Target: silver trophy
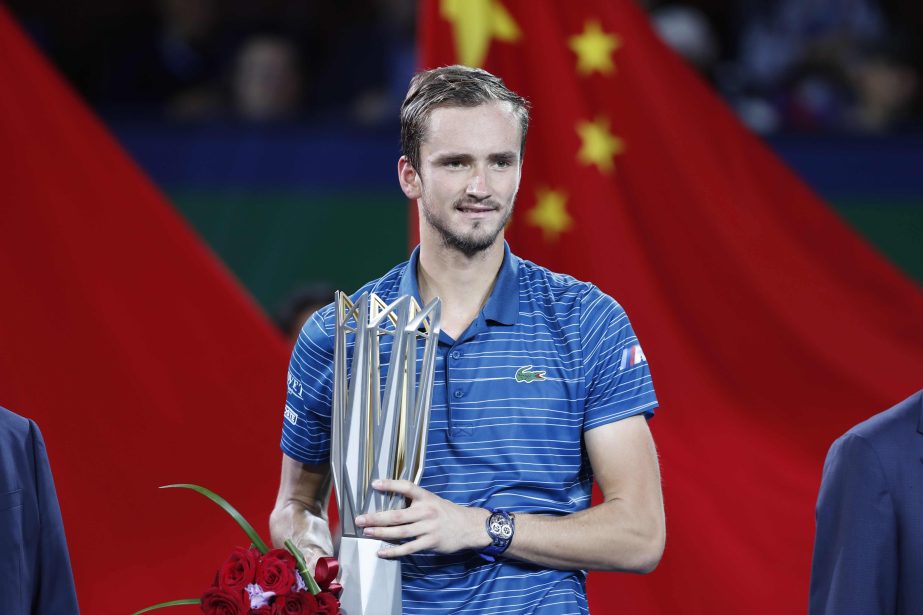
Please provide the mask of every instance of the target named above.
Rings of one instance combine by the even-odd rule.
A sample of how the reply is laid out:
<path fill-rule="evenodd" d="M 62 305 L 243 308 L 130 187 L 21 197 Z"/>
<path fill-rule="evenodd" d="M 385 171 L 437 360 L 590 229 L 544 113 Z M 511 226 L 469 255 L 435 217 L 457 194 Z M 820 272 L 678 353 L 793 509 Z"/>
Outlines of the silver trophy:
<path fill-rule="evenodd" d="M 342 534 L 337 555 L 342 572 L 341 608 L 345 615 L 367 615 L 401 613 L 401 573 L 399 561 L 379 559 L 376 553 L 386 545 L 382 541 L 363 537 L 353 521 L 358 515 L 406 507 L 404 496 L 374 491 L 371 486 L 373 479 L 384 478 L 408 480 L 418 484 L 423 471 L 436 351 L 440 328 L 440 299 L 434 299 L 421 309 L 413 297 L 403 296 L 387 306 L 376 294 L 363 293 L 354 304 L 345 293 L 337 292 L 331 439 L 331 464 Z M 380 342 L 383 336 L 392 336 L 391 351 L 382 389 Z M 351 361 L 347 357 L 347 338 L 350 334 L 355 336 Z M 416 360 L 421 340 L 423 344 L 421 363 Z"/>

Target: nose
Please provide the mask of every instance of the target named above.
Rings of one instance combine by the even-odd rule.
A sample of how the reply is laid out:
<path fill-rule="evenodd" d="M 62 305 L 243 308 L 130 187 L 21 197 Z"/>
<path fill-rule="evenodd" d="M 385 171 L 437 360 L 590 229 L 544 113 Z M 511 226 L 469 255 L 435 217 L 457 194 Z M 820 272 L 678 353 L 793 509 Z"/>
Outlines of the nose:
<path fill-rule="evenodd" d="M 467 186 L 466 193 L 467 196 L 478 201 L 484 200 L 490 196 L 490 191 L 487 184 L 486 175 L 484 172 L 479 170 L 470 179 Z"/>

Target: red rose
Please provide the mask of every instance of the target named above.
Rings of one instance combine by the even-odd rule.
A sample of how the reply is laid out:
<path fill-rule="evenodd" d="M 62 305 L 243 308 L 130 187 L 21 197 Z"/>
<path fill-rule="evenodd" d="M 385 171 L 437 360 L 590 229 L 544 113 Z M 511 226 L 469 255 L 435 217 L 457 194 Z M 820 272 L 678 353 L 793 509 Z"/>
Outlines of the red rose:
<path fill-rule="evenodd" d="M 246 597 L 246 593 L 241 591 L 233 592 L 218 588 L 209 588 L 201 598 L 201 610 L 206 615 L 247 615 L 249 608 L 249 601 Z"/>
<path fill-rule="evenodd" d="M 272 615 L 272 611 L 270 606 L 268 605 L 254 609 L 250 609 L 248 615 Z"/>
<path fill-rule="evenodd" d="M 265 592 L 274 592 L 278 597 L 289 592 L 295 583 L 295 570 L 296 562 L 293 556 L 288 551 L 281 549 L 273 549 L 264 555 L 260 560 L 256 577 L 256 581 Z"/>
<path fill-rule="evenodd" d="M 296 566 L 296 558 L 286 549 L 272 549 L 262 556 L 262 560 L 271 559 L 278 559 L 284 562 L 294 570 Z"/>
<path fill-rule="evenodd" d="M 317 612 L 317 603 L 312 595 L 308 592 L 299 591 L 290 593 L 277 597 L 273 604 L 272 615 L 311 615 Z"/>
<path fill-rule="evenodd" d="M 322 591 L 314 597 L 317 603 L 317 613 L 324 615 L 338 615 L 339 611 L 339 602 L 335 595 L 326 591 Z"/>
<path fill-rule="evenodd" d="M 224 589 L 235 591 L 244 590 L 247 585 L 254 583 L 259 557 L 258 552 L 254 549 L 244 549 L 240 547 L 235 547 L 231 554 L 219 571 L 219 586 Z"/>

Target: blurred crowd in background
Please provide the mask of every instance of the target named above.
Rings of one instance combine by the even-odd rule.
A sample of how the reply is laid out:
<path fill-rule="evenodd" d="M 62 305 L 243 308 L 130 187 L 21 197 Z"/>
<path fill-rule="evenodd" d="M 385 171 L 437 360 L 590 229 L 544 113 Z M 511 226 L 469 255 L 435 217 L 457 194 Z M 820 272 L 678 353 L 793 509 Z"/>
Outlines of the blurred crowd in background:
<path fill-rule="evenodd" d="M 7 0 L 10 8 L 36 41 L 84 97 L 104 116 L 164 118 L 173 121 L 229 121 L 260 122 L 337 120 L 363 127 L 396 123 L 397 109 L 415 65 L 415 0 L 339 0 L 335 2 L 296 0 L 143 0 L 85 0 L 80 3 L 62 3 L 51 0 Z M 923 123 L 921 76 L 923 53 L 917 33 L 923 31 L 923 2 L 908 0 L 647 0 L 642 2 L 659 34 L 708 80 L 753 130 L 764 135 L 782 132 L 881 134 L 909 131 Z"/>
<path fill-rule="evenodd" d="M 91 0 L 70 4 L 47 0 L 14 0 L 8 3 L 28 32 L 90 104 L 107 117 L 161 117 L 181 121 L 240 120 L 256 122 L 332 118 L 367 125 L 391 121 L 415 66 L 414 28 L 416 4 L 414 0 L 339 0 L 332 2 L 297 0 L 142 0 Z"/>
<path fill-rule="evenodd" d="M 878 134 L 910 129 L 923 118 L 920 93 L 922 58 L 918 35 L 923 25 L 923 2 L 909 0 L 690 0 L 683 2 L 646 2 L 654 23 L 662 38 L 686 58 L 723 96 L 747 125 L 763 135 L 778 132 L 842 132 L 858 134 Z"/>

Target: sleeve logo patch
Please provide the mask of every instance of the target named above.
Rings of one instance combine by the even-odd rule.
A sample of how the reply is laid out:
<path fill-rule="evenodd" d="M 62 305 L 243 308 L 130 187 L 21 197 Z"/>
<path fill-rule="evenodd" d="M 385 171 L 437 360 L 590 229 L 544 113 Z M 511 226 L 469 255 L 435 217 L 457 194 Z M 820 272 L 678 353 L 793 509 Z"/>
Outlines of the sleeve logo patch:
<path fill-rule="evenodd" d="M 531 383 L 537 381 L 544 381 L 546 372 L 542 370 L 538 370 L 532 371 L 532 365 L 528 365 L 519 368 L 515 374 L 515 381 L 518 383 Z"/>
<path fill-rule="evenodd" d="M 303 389 L 301 381 L 294 377 L 289 370 L 287 378 L 287 389 L 289 394 L 293 395 L 299 399 L 302 399 Z"/>
<path fill-rule="evenodd" d="M 633 367 L 641 363 L 646 362 L 646 358 L 640 344 L 635 344 L 622 350 L 621 360 L 619 370 L 625 369 L 628 367 Z"/>
<path fill-rule="evenodd" d="M 287 421 L 293 425 L 297 425 L 297 415 L 293 409 L 290 406 L 286 405 L 284 413 L 284 416 Z"/>

